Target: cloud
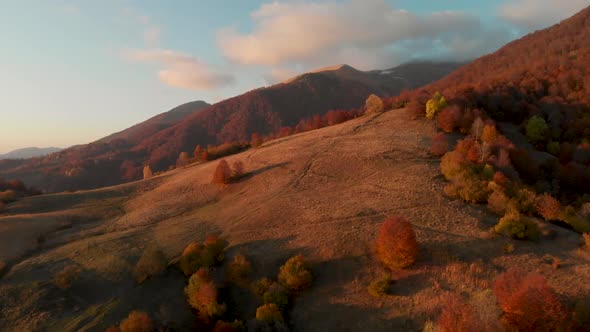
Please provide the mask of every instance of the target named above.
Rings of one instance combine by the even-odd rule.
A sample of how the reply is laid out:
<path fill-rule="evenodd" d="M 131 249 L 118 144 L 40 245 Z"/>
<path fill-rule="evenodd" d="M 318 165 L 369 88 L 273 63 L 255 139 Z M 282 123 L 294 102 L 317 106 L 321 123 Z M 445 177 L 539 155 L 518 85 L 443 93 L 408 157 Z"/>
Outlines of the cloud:
<path fill-rule="evenodd" d="M 150 49 L 148 50 L 128 50 L 124 52 L 124 57 L 131 60 L 148 63 L 154 63 L 162 67 L 158 72 L 159 80 L 169 86 L 182 88 L 199 91 L 206 90 L 211 90 L 231 84 L 235 81 L 233 76 L 221 73 L 192 56 L 177 51 L 161 49 Z"/>
<path fill-rule="evenodd" d="M 308 2 L 276 2 L 263 5 L 251 15 L 254 25 L 253 31 L 249 33 L 242 33 L 233 28 L 226 28 L 219 31 L 217 38 L 218 45 L 226 57 L 233 61 L 241 64 L 254 65 L 292 66 L 301 65 L 305 67 L 326 65 L 344 62 L 358 67 L 371 68 L 403 62 L 416 57 L 454 58 L 461 60 L 492 51 L 512 38 L 508 29 L 492 28 L 484 24 L 476 17 L 464 13 L 448 11 L 422 15 L 395 8 L 384 0 L 348 0 L 346 1 Z"/>
<path fill-rule="evenodd" d="M 499 12 L 500 16 L 506 20 L 519 26 L 529 29 L 538 29 L 547 27 L 571 16 L 589 5 L 588 0 L 513 0 L 508 3 L 500 7 Z"/>

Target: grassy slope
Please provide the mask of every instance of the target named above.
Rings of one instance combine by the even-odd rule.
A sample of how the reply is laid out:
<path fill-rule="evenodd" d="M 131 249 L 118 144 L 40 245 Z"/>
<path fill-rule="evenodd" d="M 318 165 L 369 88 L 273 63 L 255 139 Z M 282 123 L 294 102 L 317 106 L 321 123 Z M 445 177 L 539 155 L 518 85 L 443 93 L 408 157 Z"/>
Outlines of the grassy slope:
<path fill-rule="evenodd" d="M 505 256 L 502 247 L 511 240 L 503 238 L 488 239 L 487 231 L 497 220 L 483 209 L 451 201 L 442 196 L 443 181 L 438 168 L 438 161 L 428 155 L 429 138 L 435 130 L 423 120 L 412 120 L 404 110 L 396 110 L 374 117 L 364 117 L 339 125 L 270 142 L 261 147 L 230 157 L 227 161 L 241 160 L 252 174 L 238 183 L 223 189 L 209 183 L 216 162 L 190 166 L 149 180 L 91 191 L 34 197 L 13 204 L 0 219 L 0 259 L 9 263 L 9 270 L 0 281 L 0 330 L 85 330 L 100 330 L 123 318 L 132 309 L 145 309 L 159 321 L 186 327 L 191 318 L 182 293 L 184 278 L 173 269 L 141 286 L 134 285 L 130 271 L 144 247 L 158 245 L 172 259 L 193 239 L 202 240 L 208 232 L 217 232 L 230 241 L 229 256 L 241 251 L 255 263 L 256 276 L 274 276 L 284 260 L 298 252 L 310 257 L 316 277 L 313 288 L 297 299 L 290 317 L 296 330 L 315 331 L 338 330 L 358 330 L 383 331 L 392 329 L 421 330 L 424 321 L 436 313 L 438 298 L 448 290 L 472 293 L 488 286 L 499 271 L 515 265 L 541 272 L 560 293 L 573 298 L 590 295 L 590 285 L 583 279 L 590 274 L 590 265 L 579 249 L 580 236 L 548 225 L 542 226 L 554 233 L 554 239 L 542 239 L 540 243 L 514 242 L 517 251 Z M 398 281 L 392 290 L 397 295 L 378 300 L 371 297 L 366 290 L 368 283 L 383 272 L 371 253 L 378 226 L 389 215 L 401 214 L 414 223 L 422 251 L 418 264 L 410 270 L 394 273 Z M 52 274 L 73 261 L 85 270 L 71 290 L 60 291 L 49 283 Z M 546 259 L 548 254 L 561 258 L 562 268 L 554 270 Z M 464 279 L 471 263 L 482 269 L 469 280 Z M 255 308 L 240 308 L 252 316 Z"/>

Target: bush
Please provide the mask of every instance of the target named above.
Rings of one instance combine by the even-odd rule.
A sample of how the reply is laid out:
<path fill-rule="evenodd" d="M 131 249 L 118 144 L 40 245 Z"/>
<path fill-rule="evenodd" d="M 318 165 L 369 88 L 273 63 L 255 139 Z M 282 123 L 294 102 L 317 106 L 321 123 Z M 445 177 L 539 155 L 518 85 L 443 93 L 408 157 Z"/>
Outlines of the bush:
<path fill-rule="evenodd" d="M 544 193 L 546 194 L 541 195 L 536 198 L 535 205 L 537 211 L 546 221 L 553 220 L 557 220 L 561 213 L 561 204 L 554 198 L 550 194 Z"/>
<path fill-rule="evenodd" d="M 227 268 L 227 272 L 228 280 L 235 282 L 242 282 L 247 281 L 252 271 L 252 266 L 251 264 L 244 255 L 239 254 L 234 256 L 232 261 Z"/>
<path fill-rule="evenodd" d="M 16 199 L 16 192 L 12 190 L 4 190 L 6 191 L 0 192 L 0 202 L 3 203 L 10 203 L 15 201 Z"/>
<path fill-rule="evenodd" d="M 459 296 L 455 294 L 448 294 L 443 301 L 443 305 L 442 310 L 437 322 L 438 331 L 448 332 L 465 331 L 475 331 L 479 330 L 480 324 L 474 316 L 471 306 L 467 303 Z"/>
<path fill-rule="evenodd" d="M 227 184 L 231 182 L 232 172 L 227 162 L 223 159 L 221 160 L 220 160 L 214 172 L 212 182 L 216 184 Z"/>
<path fill-rule="evenodd" d="M 126 319 L 121 322 L 120 327 L 121 332 L 151 332 L 153 329 L 153 323 L 148 314 L 144 312 L 138 311 L 132 311 Z"/>
<path fill-rule="evenodd" d="M 189 304 L 199 312 L 199 316 L 205 319 L 209 319 L 213 317 L 220 316 L 225 312 L 226 308 L 225 304 L 221 304 L 217 302 L 218 292 L 217 287 L 214 281 L 209 278 L 209 272 L 205 269 L 201 269 L 190 277 L 189 282 L 185 289 L 185 293 Z"/>
<path fill-rule="evenodd" d="M 444 131 L 448 133 L 452 133 L 459 125 L 461 117 L 461 111 L 459 107 L 455 105 L 451 106 L 453 107 L 448 107 L 441 111 L 437 119 L 438 126 Z"/>
<path fill-rule="evenodd" d="M 179 266 L 186 276 L 190 276 L 202 267 L 210 267 L 220 263 L 224 260 L 224 253 L 225 247 L 229 244 L 224 240 L 213 235 L 209 235 L 203 245 L 193 242 L 188 245 L 184 250 L 179 261 Z"/>
<path fill-rule="evenodd" d="M 546 135 L 548 128 L 548 126 L 544 119 L 538 116 L 534 116 L 529 119 L 526 125 L 526 133 L 527 137 L 532 144 L 536 144 L 540 143 L 545 140 Z"/>
<path fill-rule="evenodd" d="M 437 134 L 435 134 L 432 138 L 431 148 L 430 150 L 433 155 L 437 156 L 441 156 L 448 152 L 449 145 L 448 140 L 445 134 L 441 133 Z"/>
<path fill-rule="evenodd" d="M 253 292 L 258 296 L 262 298 L 264 294 L 274 282 L 271 280 L 267 278 L 262 278 L 260 279 L 254 283 L 253 288 Z"/>
<path fill-rule="evenodd" d="M 256 309 L 256 319 L 260 321 L 271 323 L 284 323 L 283 317 L 277 305 L 270 303 L 271 304 L 266 304 Z"/>
<path fill-rule="evenodd" d="M 233 322 L 217 321 L 212 331 L 213 332 L 236 332 L 245 331 L 245 327 L 243 322 L 238 320 L 236 320 Z"/>
<path fill-rule="evenodd" d="M 393 283 L 390 274 L 385 274 L 380 278 L 372 281 L 368 287 L 368 291 L 372 296 L 377 298 L 389 295 L 390 289 Z"/>
<path fill-rule="evenodd" d="M 408 267 L 415 263 L 418 255 L 418 246 L 412 225 L 402 217 L 394 217 L 385 221 L 380 228 L 377 239 L 377 253 L 384 265 L 391 269 Z"/>
<path fill-rule="evenodd" d="M 494 190 L 488 198 L 488 209 L 495 213 L 499 215 L 504 215 L 509 208 L 509 203 L 510 199 L 505 195 L 503 191 L 499 190 Z"/>
<path fill-rule="evenodd" d="M 384 106 L 383 102 L 381 98 L 373 94 L 371 94 L 367 99 L 365 103 L 365 113 L 368 114 L 373 114 L 382 113 L 384 110 Z"/>
<path fill-rule="evenodd" d="M 143 253 L 136 265 L 134 271 L 134 275 L 137 283 L 142 283 L 149 278 L 153 276 L 157 275 L 161 273 L 166 269 L 167 265 L 166 257 L 162 251 L 158 249 L 154 248 L 147 248 Z"/>
<path fill-rule="evenodd" d="M 560 330 L 568 316 L 567 310 L 555 292 L 549 286 L 543 276 L 533 273 L 526 275 L 516 269 L 512 269 L 500 275 L 497 279 L 494 285 L 494 292 L 504 313 L 503 317 L 507 325 L 514 330 L 523 331 L 551 331 Z"/>
<path fill-rule="evenodd" d="M 77 266 L 73 265 L 68 265 L 62 269 L 62 270 L 55 274 L 54 281 L 55 285 L 62 289 L 68 289 L 72 286 L 74 281 L 78 278 L 81 271 Z"/>
<path fill-rule="evenodd" d="M 291 258 L 281 267 L 278 275 L 278 279 L 281 284 L 288 289 L 295 291 L 302 290 L 310 287 L 313 279 L 310 269 L 307 262 L 302 255 L 298 255 Z"/>
<path fill-rule="evenodd" d="M 529 218 L 521 216 L 517 211 L 512 210 L 507 212 L 500 220 L 498 224 L 495 226 L 495 230 L 497 233 L 506 235 L 514 239 L 524 240 L 528 239 L 531 240 L 535 240 L 539 238 L 540 234 L 537 224 Z"/>
<path fill-rule="evenodd" d="M 286 288 L 279 284 L 280 283 L 273 282 L 267 289 L 263 294 L 262 299 L 264 304 L 276 304 L 281 310 L 285 310 L 289 303 L 289 294 Z"/>

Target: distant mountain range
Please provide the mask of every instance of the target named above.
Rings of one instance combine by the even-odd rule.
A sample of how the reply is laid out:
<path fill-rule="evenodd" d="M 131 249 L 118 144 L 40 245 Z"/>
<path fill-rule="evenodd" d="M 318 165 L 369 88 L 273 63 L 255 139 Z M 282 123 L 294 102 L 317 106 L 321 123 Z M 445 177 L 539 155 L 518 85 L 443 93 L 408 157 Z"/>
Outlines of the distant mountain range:
<path fill-rule="evenodd" d="M 57 147 L 37 148 L 39 147 L 29 147 L 15 150 L 4 154 L 0 154 L 0 160 L 5 159 L 23 159 L 28 158 L 39 157 L 47 155 L 56 152 L 63 150 Z"/>
<path fill-rule="evenodd" d="M 384 97 L 398 95 L 403 89 L 413 89 L 446 76 L 461 65 L 457 63 L 437 63 L 424 62 L 407 64 L 386 70 L 361 71 L 347 65 L 339 65 L 303 74 L 282 83 L 253 90 L 241 95 L 210 105 L 201 101 L 187 103 L 139 124 L 86 145 L 75 146 L 46 157 L 20 161 L 0 162 L 0 176 L 10 179 L 19 178 L 29 185 L 49 192 L 95 188 L 139 179 L 144 165 L 149 164 L 154 171 L 163 170 L 174 164 L 181 151 L 191 152 L 198 145 L 218 144 L 230 141 L 248 141 L 252 133 L 269 134 L 277 131 L 284 126 L 295 126 L 301 119 L 315 115 L 322 115 L 331 110 L 347 110 L 361 107 L 368 96 L 373 93 Z"/>

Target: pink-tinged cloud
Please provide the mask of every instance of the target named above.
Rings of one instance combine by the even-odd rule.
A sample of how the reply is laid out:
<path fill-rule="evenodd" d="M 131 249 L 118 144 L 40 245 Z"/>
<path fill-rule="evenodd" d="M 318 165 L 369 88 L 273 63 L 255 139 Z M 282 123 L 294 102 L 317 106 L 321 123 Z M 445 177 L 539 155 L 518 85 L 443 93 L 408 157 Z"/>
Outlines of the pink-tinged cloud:
<path fill-rule="evenodd" d="M 162 68 L 158 72 L 159 80 L 169 86 L 199 91 L 216 89 L 234 83 L 234 77 L 230 75 L 219 72 L 212 67 L 205 64 L 196 58 L 186 54 L 172 50 L 158 49 L 152 49 L 148 50 L 129 50 L 124 52 L 125 57 L 134 61 L 156 64 Z"/>
<path fill-rule="evenodd" d="M 403 10 L 395 8 L 384 0 L 349 0 L 343 1 L 308 2 L 277 2 L 263 5 L 251 15 L 255 27 L 251 33 L 241 33 L 232 27 L 218 31 L 218 45 L 226 57 L 235 62 L 243 64 L 270 65 L 301 64 L 307 67 L 345 62 L 361 67 L 370 67 L 408 60 L 408 54 L 414 51 L 411 46 L 431 45 L 425 49 L 419 49 L 423 54 L 432 53 L 446 58 L 459 57 L 464 60 L 493 50 L 512 38 L 507 29 L 491 29 L 482 24 L 478 18 L 464 13 L 447 11 L 424 15 L 419 15 Z M 406 54 L 400 55 L 397 46 L 401 47 Z M 462 53 L 455 52 L 458 46 Z M 489 38 L 483 40 L 482 35 Z M 351 63 L 358 59 L 359 63 Z"/>
<path fill-rule="evenodd" d="M 560 21 L 566 19 L 590 5 L 590 1 L 586 0 L 513 0 L 503 5 L 499 10 L 500 16 L 506 20 L 529 29 L 538 29 L 547 27 Z"/>

